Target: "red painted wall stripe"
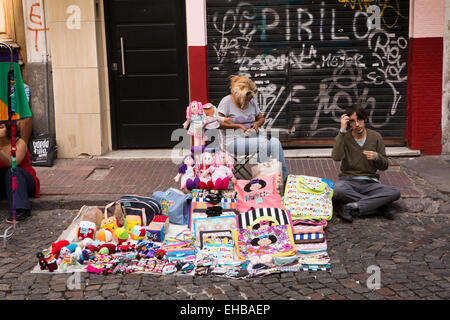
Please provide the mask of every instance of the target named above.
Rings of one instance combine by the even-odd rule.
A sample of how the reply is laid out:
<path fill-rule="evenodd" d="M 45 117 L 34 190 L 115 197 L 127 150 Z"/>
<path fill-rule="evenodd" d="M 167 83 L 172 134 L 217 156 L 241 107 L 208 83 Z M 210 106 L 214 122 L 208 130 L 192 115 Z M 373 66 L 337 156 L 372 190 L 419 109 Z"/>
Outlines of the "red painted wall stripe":
<path fill-rule="evenodd" d="M 442 137 L 441 125 L 442 107 L 442 79 L 443 57 L 443 38 L 410 38 L 409 45 L 408 78 L 407 103 L 407 118 L 406 137 L 408 144 L 411 149 L 421 150 L 423 154 L 430 155 L 440 155 L 442 151 L 441 137 Z"/>
<path fill-rule="evenodd" d="M 209 102 L 208 84 L 207 51 L 207 46 L 188 46 L 189 62 L 190 101 L 196 100 L 205 103 Z"/>

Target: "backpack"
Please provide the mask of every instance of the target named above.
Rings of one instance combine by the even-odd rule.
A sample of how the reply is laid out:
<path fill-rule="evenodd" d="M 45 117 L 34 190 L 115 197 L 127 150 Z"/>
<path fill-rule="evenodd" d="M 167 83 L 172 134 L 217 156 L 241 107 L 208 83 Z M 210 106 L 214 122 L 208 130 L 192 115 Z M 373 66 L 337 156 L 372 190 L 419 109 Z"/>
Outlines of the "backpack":
<path fill-rule="evenodd" d="M 326 219 L 327 221 L 331 220 L 333 212 L 332 200 L 334 184 L 332 181 L 326 179 L 315 177 L 299 175 L 289 175 L 287 179 L 285 192 L 284 203 L 285 209 L 289 211 L 293 220 L 302 219 Z"/>
<path fill-rule="evenodd" d="M 137 215 L 141 217 L 142 221 L 146 221 L 148 223 L 153 220 L 154 216 L 162 213 L 162 208 L 161 204 L 157 201 L 151 198 L 142 196 L 134 195 L 125 195 L 120 198 L 117 202 L 121 204 L 125 211 L 127 216 L 130 215 Z M 142 216 L 144 211 L 145 215 L 145 217 Z"/>

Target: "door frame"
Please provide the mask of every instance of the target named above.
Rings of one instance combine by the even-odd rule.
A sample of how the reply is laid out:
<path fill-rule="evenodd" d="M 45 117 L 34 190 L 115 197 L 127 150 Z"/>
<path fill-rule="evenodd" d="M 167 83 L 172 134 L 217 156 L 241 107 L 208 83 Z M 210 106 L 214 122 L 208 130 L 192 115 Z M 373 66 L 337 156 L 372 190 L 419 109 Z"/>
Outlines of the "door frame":
<path fill-rule="evenodd" d="M 111 141 L 111 146 L 112 150 L 118 150 L 118 133 L 117 126 L 116 103 L 116 98 L 114 92 L 115 81 L 114 80 L 114 72 L 111 68 L 112 60 L 111 52 L 112 48 L 112 41 L 110 11 L 110 1 L 106 0 L 103 0 L 104 10 L 105 35 L 108 78 L 109 101 L 110 115 Z M 178 39 L 178 41 L 182 41 L 184 46 L 185 51 L 182 58 L 184 59 L 184 67 L 186 71 L 185 79 L 188 101 L 190 98 L 189 73 L 188 51 L 186 18 L 186 1 L 175 1 L 180 4 L 177 20 L 180 19 L 184 22 L 184 32 L 179 32 L 182 33 L 182 38 Z"/>

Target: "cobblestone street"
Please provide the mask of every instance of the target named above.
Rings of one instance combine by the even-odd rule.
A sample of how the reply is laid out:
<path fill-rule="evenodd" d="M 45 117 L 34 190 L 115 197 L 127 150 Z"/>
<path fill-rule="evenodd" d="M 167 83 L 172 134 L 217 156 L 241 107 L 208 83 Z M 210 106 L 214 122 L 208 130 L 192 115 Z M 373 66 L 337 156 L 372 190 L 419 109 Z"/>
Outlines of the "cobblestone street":
<path fill-rule="evenodd" d="M 351 225 L 334 216 L 327 228 L 328 250 L 331 260 L 331 271 L 285 273 L 241 280 L 227 279 L 216 276 L 198 277 L 175 275 L 158 276 L 145 274 L 111 275 L 107 276 L 83 273 L 78 278 L 71 274 L 33 274 L 29 272 L 38 264 L 35 255 L 38 250 L 50 246 L 70 224 L 78 211 L 77 203 L 71 208 L 44 209 L 49 203 L 34 211 L 30 219 L 18 224 L 16 233 L 8 242 L 6 249 L 0 247 L 0 300 L 107 299 L 135 300 L 140 299 L 166 300 L 171 299 L 207 300 L 211 299 L 226 300 L 290 300 L 327 300 L 432 299 L 446 300 L 450 298 L 450 243 L 450 227 L 449 214 L 444 212 L 448 199 L 445 194 L 434 191 L 435 201 L 422 191 L 433 187 L 424 180 L 416 183 L 418 195 L 402 198 L 398 205 L 400 210 L 394 222 L 378 217 L 355 219 Z M 380 268 L 381 284 L 379 289 L 372 290 L 368 288 L 367 281 L 373 272 L 374 268 Z M 434 203 L 439 200 L 438 212 L 428 213 L 424 210 L 419 211 L 418 204 L 426 202 Z M 5 220 L 7 211 L 0 211 L 1 231 L 9 227 Z"/>

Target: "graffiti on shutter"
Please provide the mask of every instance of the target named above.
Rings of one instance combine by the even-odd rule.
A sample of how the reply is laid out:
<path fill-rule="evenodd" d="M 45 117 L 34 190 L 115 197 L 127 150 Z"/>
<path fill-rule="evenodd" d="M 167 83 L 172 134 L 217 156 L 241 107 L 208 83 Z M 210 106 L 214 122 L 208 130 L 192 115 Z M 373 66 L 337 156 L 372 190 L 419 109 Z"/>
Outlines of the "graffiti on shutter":
<path fill-rule="evenodd" d="M 409 17 L 409 0 L 331 0 L 325 1 L 303 0 L 239 1 L 207 0 L 207 8 L 209 89 L 210 101 L 216 105 L 228 94 L 229 76 L 234 74 L 247 75 L 258 85 L 257 101 L 265 119 L 265 129 L 279 129 L 282 141 L 290 141 L 303 139 L 329 139 L 335 136 L 339 127 L 339 119 L 345 108 L 354 103 L 361 103 L 368 112 L 367 127 L 376 129 L 385 137 L 403 140 L 406 121 L 406 102 Z"/>

